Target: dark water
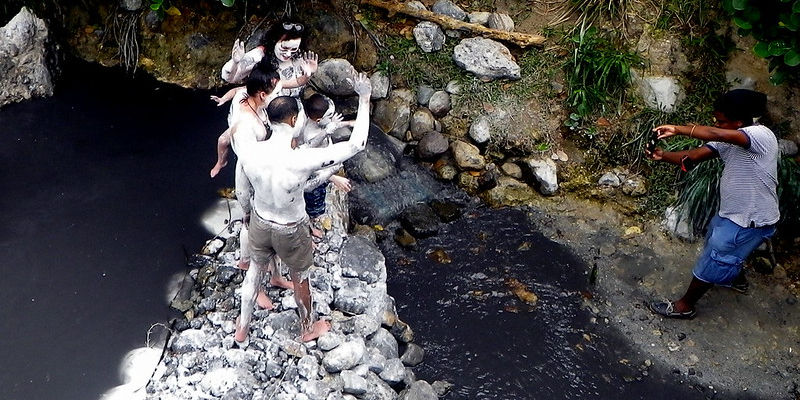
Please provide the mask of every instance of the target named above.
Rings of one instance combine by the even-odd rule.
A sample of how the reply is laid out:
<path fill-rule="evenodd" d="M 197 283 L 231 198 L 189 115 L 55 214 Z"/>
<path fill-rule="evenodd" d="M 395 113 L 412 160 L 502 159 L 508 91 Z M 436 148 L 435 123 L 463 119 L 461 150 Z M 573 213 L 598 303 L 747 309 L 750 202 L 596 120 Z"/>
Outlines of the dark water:
<path fill-rule="evenodd" d="M 714 398 L 716 394 L 679 383 L 668 371 L 640 368 L 645 359 L 609 329 L 591 321 L 592 316 L 585 306 L 590 268 L 562 247 L 533 231 L 524 212 L 510 209 L 496 210 L 477 209 L 446 227 L 439 236 L 422 241 L 418 252 L 399 250 L 390 238 L 382 243 L 389 270 L 389 290 L 396 300 L 400 317 L 414 328 L 416 342 L 426 349 L 425 362 L 414 369 L 418 377 L 431 381 L 442 378 L 456 385 L 446 399 L 697 399 Z M 510 282 L 519 282 L 539 297 L 535 306 L 530 306 L 512 294 Z M 451 259 L 449 263 L 434 262 L 436 249 L 442 251 Z"/>
<path fill-rule="evenodd" d="M 182 90 L 145 79 L 131 81 L 111 71 L 80 65 L 80 69 L 71 69 L 53 97 L 0 108 L 0 260 L 3 289 L 0 293 L 0 399 L 96 399 L 106 390 L 121 383 L 118 367 L 125 353 L 144 344 L 150 325 L 170 319 L 165 289 L 171 275 L 184 271 L 184 247 L 194 253 L 208 237 L 199 224 L 200 215 L 213 201 L 217 187 L 233 185 L 232 167 L 212 181 L 207 174 L 214 162 L 216 137 L 225 126 L 225 110 L 215 107 L 206 93 Z"/>

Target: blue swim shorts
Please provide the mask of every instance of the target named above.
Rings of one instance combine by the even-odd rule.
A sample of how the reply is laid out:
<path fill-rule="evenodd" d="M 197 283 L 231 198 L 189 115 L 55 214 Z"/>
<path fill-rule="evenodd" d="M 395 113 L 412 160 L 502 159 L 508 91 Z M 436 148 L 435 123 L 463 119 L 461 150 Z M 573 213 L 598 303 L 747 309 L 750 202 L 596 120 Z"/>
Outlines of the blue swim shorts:
<path fill-rule="evenodd" d="M 744 228 L 726 218 L 716 215 L 709 224 L 705 246 L 697 261 L 693 270 L 693 275 L 699 280 L 720 285 L 729 285 L 739 275 L 744 261 L 749 255 L 754 250 L 765 240 L 773 236 L 776 230 L 775 225 L 771 225 L 763 227 Z"/>

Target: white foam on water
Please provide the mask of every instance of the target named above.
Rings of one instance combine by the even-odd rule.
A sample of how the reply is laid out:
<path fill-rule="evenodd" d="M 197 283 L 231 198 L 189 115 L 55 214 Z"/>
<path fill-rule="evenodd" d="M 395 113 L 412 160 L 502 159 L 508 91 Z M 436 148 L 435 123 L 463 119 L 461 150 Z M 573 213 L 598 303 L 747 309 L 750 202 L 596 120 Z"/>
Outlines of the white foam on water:
<path fill-rule="evenodd" d="M 242 219 L 244 214 L 241 207 L 235 199 L 220 198 L 205 211 L 200 219 L 203 226 L 210 234 L 226 238 L 230 237 L 238 233 L 239 229 L 236 225 L 240 225 L 240 222 L 235 222 Z M 234 221 L 233 225 L 230 221 Z"/>
<path fill-rule="evenodd" d="M 115 387 L 102 394 L 99 399 L 106 400 L 144 400 L 146 397 L 146 386 L 150 378 L 158 365 L 163 350 L 159 347 L 155 348 L 145 347 L 132 350 L 126 354 L 120 366 L 120 376 L 123 384 Z"/>

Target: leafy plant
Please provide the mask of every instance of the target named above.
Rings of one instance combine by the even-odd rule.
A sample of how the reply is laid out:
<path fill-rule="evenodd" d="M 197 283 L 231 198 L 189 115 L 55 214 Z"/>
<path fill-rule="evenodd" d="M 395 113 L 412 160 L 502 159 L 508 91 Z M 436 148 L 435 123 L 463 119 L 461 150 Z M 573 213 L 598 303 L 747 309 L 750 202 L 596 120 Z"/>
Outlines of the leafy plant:
<path fill-rule="evenodd" d="M 182 14 L 175 6 L 170 3 L 170 0 L 150 0 L 151 2 L 149 8 L 157 14 L 160 19 L 164 19 L 166 15 L 173 15 L 173 16 Z"/>
<path fill-rule="evenodd" d="M 624 35 L 627 29 L 626 25 L 628 9 L 632 0 L 571 0 L 561 8 L 561 13 L 551 23 L 552 26 L 567 21 L 572 14 L 578 14 L 578 22 L 575 26 L 580 26 L 601 25 L 605 20 L 620 29 L 617 30 Z"/>
<path fill-rule="evenodd" d="M 571 39 L 572 55 L 565 64 L 565 69 L 569 85 L 567 103 L 581 118 L 585 118 L 595 112 L 604 111 L 613 103 L 617 109 L 625 99 L 625 92 L 631 82 L 631 69 L 635 66 L 643 66 L 644 61 L 642 57 L 636 53 L 628 50 L 618 36 L 609 31 L 603 32 L 595 27 L 591 26 L 577 32 Z"/>
<path fill-rule="evenodd" d="M 724 163 L 719 159 L 714 159 L 699 164 L 682 178 L 678 184 L 679 191 L 676 203 L 680 210 L 688 216 L 689 223 L 695 232 L 701 232 L 717 212 L 719 208 L 719 183 Z"/>
<path fill-rule="evenodd" d="M 739 35 L 744 36 L 752 35 L 757 42 L 753 49 L 754 53 L 760 57 L 769 60 L 769 67 L 773 74 L 770 78 L 771 82 L 776 85 L 782 84 L 791 78 L 797 78 L 800 72 L 800 0 L 722 0 L 723 8 L 731 14 L 734 23 L 738 28 Z"/>
<path fill-rule="evenodd" d="M 795 159 L 788 157 L 782 157 L 778 166 L 778 187 L 777 192 L 779 199 L 782 223 L 789 222 L 796 223 L 800 222 L 800 202 L 797 201 L 800 197 L 800 165 Z"/>

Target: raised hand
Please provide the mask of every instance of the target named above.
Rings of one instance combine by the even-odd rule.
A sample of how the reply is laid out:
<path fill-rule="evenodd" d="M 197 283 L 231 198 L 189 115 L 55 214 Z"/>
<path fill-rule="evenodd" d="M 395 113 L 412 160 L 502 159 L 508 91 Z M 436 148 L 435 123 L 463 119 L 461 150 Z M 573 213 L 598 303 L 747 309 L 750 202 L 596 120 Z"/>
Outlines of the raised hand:
<path fill-rule="evenodd" d="M 316 72 L 318 68 L 318 56 L 316 53 L 309 51 L 304 54 L 302 58 L 301 67 L 305 75 L 310 76 Z"/>
<path fill-rule="evenodd" d="M 221 106 L 227 101 L 215 95 L 211 95 L 210 98 L 213 101 L 217 103 L 217 106 Z"/>
<path fill-rule="evenodd" d="M 240 62 L 244 55 L 245 54 L 244 45 L 243 41 L 237 39 L 234 43 L 231 53 L 231 59 L 236 63 Z"/>
<path fill-rule="evenodd" d="M 676 126 L 672 125 L 660 125 L 652 130 L 658 134 L 658 139 L 662 139 L 676 135 L 677 131 Z"/>
<path fill-rule="evenodd" d="M 328 135 L 332 134 L 335 130 L 339 128 L 340 124 L 343 119 L 342 113 L 334 113 L 334 115 L 330 117 L 329 121 L 319 121 L 324 122 L 325 130 Z"/>
<path fill-rule="evenodd" d="M 347 79 L 348 82 L 352 84 L 354 91 L 360 96 L 367 96 L 367 97 L 371 95 L 371 83 L 368 77 L 363 73 L 359 73 L 353 70 L 352 77 Z"/>

